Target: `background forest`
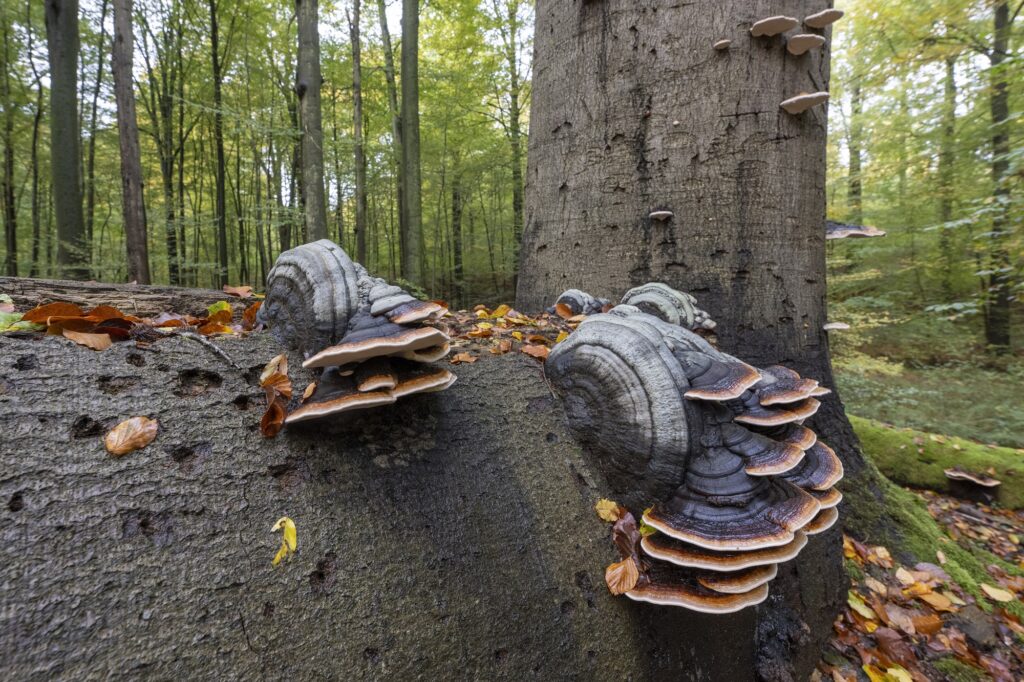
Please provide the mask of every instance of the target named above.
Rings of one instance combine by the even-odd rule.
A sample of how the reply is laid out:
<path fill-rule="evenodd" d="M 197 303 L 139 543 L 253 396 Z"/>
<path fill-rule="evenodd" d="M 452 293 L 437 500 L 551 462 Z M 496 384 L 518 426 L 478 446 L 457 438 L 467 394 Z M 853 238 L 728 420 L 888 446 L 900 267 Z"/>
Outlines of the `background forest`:
<path fill-rule="evenodd" d="M 1024 419 L 1017 410 L 1024 371 L 1021 360 L 1022 150 L 1021 2 L 982 0 L 849 0 L 836 3 L 848 16 L 835 26 L 829 148 L 828 202 L 830 219 L 877 226 L 889 233 L 882 239 L 829 241 L 832 319 L 852 327 L 833 334 L 841 390 L 855 415 L 1024 448 Z M 305 239 L 298 98 L 296 87 L 298 28 L 293 3 L 240 0 L 137 0 L 134 5 L 134 87 L 141 152 L 149 262 L 154 282 L 218 288 L 222 283 L 259 285 L 279 252 Z M 522 222 L 522 192 L 528 122 L 533 3 L 526 0 L 432 0 L 420 5 L 418 72 L 420 122 L 422 271 L 414 285 L 457 306 L 511 301 Z M 399 182 L 404 162 L 394 143 L 402 74 L 401 2 L 321 2 L 319 9 L 324 175 L 328 234 L 358 254 L 357 225 L 365 223 L 365 264 L 393 281 L 402 277 Z M 33 0 L 0 0 L 0 87 L 5 274 L 60 278 L 72 274 L 58 264 L 51 157 L 50 67 L 44 4 Z M 87 277 L 116 282 L 129 276 L 121 207 L 121 169 L 111 57 L 114 0 L 82 0 L 77 98 Z M 224 177 L 224 208 L 218 212 L 215 179 Z M 217 127 L 223 134 L 223 155 L 217 154 Z"/>

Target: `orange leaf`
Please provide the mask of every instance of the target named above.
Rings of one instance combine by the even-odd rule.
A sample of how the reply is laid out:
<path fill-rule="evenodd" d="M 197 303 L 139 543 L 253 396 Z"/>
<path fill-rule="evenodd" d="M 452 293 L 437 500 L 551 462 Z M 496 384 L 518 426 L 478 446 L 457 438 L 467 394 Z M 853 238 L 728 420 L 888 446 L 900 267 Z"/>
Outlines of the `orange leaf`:
<path fill-rule="evenodd" d="M 121 456 L 145 447 L 155 439 L 159 426 L 157 421 L 144 416 L 139 416 L 125 420 L 108 432 L 104 439 L 105 446 L 109 453 L 115 456 Z"/>
<path fill-rule="evenodd" d="M 287 355 L 282 353 L 271 359 L 265 366 L 260 376 L 260 385 L 264 386 L 266 381 L 271 378 L 274 374 L 282 374 L 287 376 L 288 372 L 288 362 Z"/>
<path fill-rule="evenodd" d="M 97 322 L 101 322 L 110 319 L 123 319 L 127 317 L 120 311 L 112 306 L 101 305 L 94 308 L 84 315 Z"/>
<path fill-rule="evenodd" d="M 952 607 L 952 603 L 950 599 L 938 593 L 928 593 L 926 594 L 917 595 L 919 599 L 929 604 L 931 607 L 937 611 L 956 611 Z"/>
<path fill-rule="evenodd" d="M 574 316 L 574 314 L 569 306 L 563 303 L 557 303 L 555 306 L 555 311 L 557 315 L 563 319 L 568 319 Z"/>
<path fill-rule="evenodd" d="M 56 302 L 37 307 L 25 313 L 22 318 L 23 321 L 34 322 L 45 322 L 50 316 L 58 316 L 79 317 L 84 314 L 82 310 L 79 306 L 70 303 L 62 302 Z"/>
<path fill-rule="evenodd" d="M 284 400 L 279 397 L 271 399 L 265 412 L 261 419 L 260 426 L 261 432 L 264 437 L 271 438 L 277 435 L 283 427 L 286 411 Z M 268 398 L 271 394 L 271 390 L 267 390 Z"/>
<path fill-rule="evenodd" d="M 936 614 L 926 614 L 913 617 L 912 621 L 917 632 L 921 634 L 929 636 L 939 631 L 942 627 L 942 618 Z"/>
<path fill-rule="evenodd" d="M 310 382 L 304 390 L 301 398 L 301 402 L 305 402 L 311 397 L 315 390 L 317 385 L 315 381 L 314 382 Z"/>
<path fill-rule="evenodd" d="M 209 316 L 206 321 L 207 324 L 228 324 L 232 321 L 233 315 L 233 311 L 230 309 L 222 309 Z"/>
<path fill-rule="evenodd" d="M 250 331 L 256 326 L 256 316 L 262 304 L 262 301 L 257 301 L 246 308 L 243 314 L 243 330 Z"/>
<path fill-rule="evenodd" d="M 250 298 L 253 294 L 252 286 L 241 286 L 235 287 L 227 285 L 223 285 L 223 290 L 225 293 L 242 298 Z"/>
<path fill-rule="evenodd" d="M 457 364 L 464 363 L 471 364 L 476 362 L 479 358 L 467 352 L 462 352 L 453 356 L 451 360 L 451 364 Z"/>
<path fill-rule="evenodd" d="M 546 359 L 550 351 L 547 346 L 537 345 L 525 345 L 520 349 L 523 353 L 542 360 Z"/>
<path fill-rule="evenodd" d="M 111 337 L 107 334 L 97 334 L 77 332 L 66 329 L 63 329 L 63 336 L 79 344 L 90 348 L 94 350 L 101 351 L 109 348 L 112 344 Z"/>
<path fill-rule="evenodd" d="M 216 334 L 232 334 L 235 330 L 221 323 L 210 322 L 202 325 L 198 328 L 198 332 L 204 336 L 208 336 Z"/>
<path fill-rule="evenodd" d="M 53 335 L 60 335 L 65 330 L 70 330 L 76 332 L 92 332 L 97 324 L 85 317 L 61 317 L 53 316 L 48 319 L 47 324 L 47 333 Z"/>
<path fill-rule="evenodd" d="M 614 595 L 620 595 L 633 589 L 636 585 L 639 579 L 639 571 L 632 557 L 627 557 L 626 559 L 612 564 L 607 567 L 605 575 L 606 583 L 610 592 Z"/>

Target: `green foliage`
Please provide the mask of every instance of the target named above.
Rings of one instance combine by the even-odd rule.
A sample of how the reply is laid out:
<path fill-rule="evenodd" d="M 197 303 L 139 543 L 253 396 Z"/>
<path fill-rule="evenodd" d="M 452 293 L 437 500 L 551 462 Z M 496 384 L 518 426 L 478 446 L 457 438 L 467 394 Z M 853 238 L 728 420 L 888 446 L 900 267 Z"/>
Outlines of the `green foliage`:
<path fill-rule="evenodd" d="M 983 682 L 990 679 L 988 675 L 978 668 L 965 664 L 961 662 L 953 656 L 949 656 L 936 660 L 931 663 L 934 668 L 943 675 L 944 678 L 950 682 Z"/>
<path fill-rule="evenodd" d="M 895 482 L 912 487 L 948 492 L 950 483 L 943 473 L 944 469 L 958 466 L 970 471 L 983 472 L 993 468 L 995 477 L 1002 481 L 999 491 L 999 503 L 1011 508 L 1024 508 L 1024 459 L 1021 452 L 1007 448 L 986 446 L 958 438 L 938 436 L 908 429 L 896 429 L 873 421 L 851 416 L 850 419 L 865 452 L 885 475 Z"/>

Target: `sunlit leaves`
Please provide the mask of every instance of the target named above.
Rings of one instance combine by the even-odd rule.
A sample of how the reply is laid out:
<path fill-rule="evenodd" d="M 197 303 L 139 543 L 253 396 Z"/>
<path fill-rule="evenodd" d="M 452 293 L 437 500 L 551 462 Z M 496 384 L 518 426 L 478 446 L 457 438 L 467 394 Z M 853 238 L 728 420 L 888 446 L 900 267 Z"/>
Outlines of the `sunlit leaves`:
<path fill-rule="evenodd" d="M 118 456 L 124 455 L 147 446 L 156 438 L 159 426 L 157 421 L 144 416 L 136 416 L 121 422 L 105 435 L 104 444 L 107 450 L 111 455 Z"/>

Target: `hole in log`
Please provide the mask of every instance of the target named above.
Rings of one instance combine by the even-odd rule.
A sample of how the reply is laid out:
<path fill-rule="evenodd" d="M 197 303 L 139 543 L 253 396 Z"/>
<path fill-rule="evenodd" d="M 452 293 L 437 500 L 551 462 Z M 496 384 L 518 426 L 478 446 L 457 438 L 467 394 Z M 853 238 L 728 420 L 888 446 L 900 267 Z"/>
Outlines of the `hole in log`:
<path fill-rule="evenodd" d="M 212 453 L 212 443 L 206 442 L 200 442 L 192 445 L 182 444 L 166 447 L 165 450 L 178 465 L 182 473 L 190 474 L 195 473 Z"/>
<path fill-rule="evenodd" d="M 301 487 L 310 479 L 311 475 L 309 467 L 304 461 L 297 461 L 289 458 L 285 463 L 268 466 L 268 472 L 277 482 L 280 490 L 284 492 L 289 492 L 297 489 Z"/>
<path fill-rule="evenodd" d="M 203 369 L 193 368 L 180 371 L 178 375 L 178 388 L 173 392 L 181 397 L 196 397 L 221 386 L 223 379 L 218 373 Z"/>
<path fill-rule="evenodd" d="M 494 653 L 494 658 L 496 662 L 500 664 L 505 662 L 507 659 L 509 654 L 508 650 L 504 648 L 499 648 Z"/>
<path fill-rule="evenodd" d="M 103 434 L 105 430 L 105 425 L 101 422 L 88 415 L 81 415 L 74 420 L 71 429 L 72 438 L 85 438 L 98 436 Z"/>
<path fill-rule="evenodd" d="M 174 538 L 173 533 L 173 523 L 169 514 L 165 512 L 159 513 L 154 513 L 147 511 L 132 510 L 126 513 L 122 526 L 122 539 L 132 539 L 141 536 L 148 538 L 158 547 L 163 547 L 172 543 Z"/>
<path fill-rule="evenodd" d="M 264 365 L 256 365 L 248 368 L 244 373 L 244 378 L 247 383 L 252 386 L 260 386 L 260 376 L 264 368 Z"/>
<path fill-rule="evenodd" d="M 379 649 L 372 647 L 367 647 L 363 653 L 364 659 L 374 665 L 379 664 L 381 659 L 381 654 Z"/>
<path fill-rule="evenodd" d="M 98 378 L 98 386 L 103 393 L 110 395 L 117 395 L 135 386 L 139 383 L 139 379 L 135 377 L 122 377 L 102 376 Z"/>
<path fill-rule="evenodd" d="M 145 358 L 139 353 L 132 352 L 127 354 L 126 359 L 127 363 L 136 367 L 141 367 L 145 365 Z"/>
<path fill-rule="evenodd" d="M 242 411 L 246 411 L 252 407 L 256 400 L 251 396 L 243 394 L 240 394 L 232 400 L 232 404 L 238 409 Z"/>
<path fill-rule="evenodd" d="M 20 512 L 24 507 L 24 498 L 23 491 L 16 491 L 11 497 L 8 503 L 8 509 L 12 512 Z"/>
<path fill-rule="evenodd" d="M 314 594 L 323 594 L 327 593 L 336 581 L 337 563 L 336 553 L 332 552 L 328 552 L 323 559 L 318 561 L 316 570 L 309 574 L 309 579 L 312 590 Z"/>
<path fill-rule="evenodd" d="M 27 355 L 19 357 L 13 364 L 12 367 L 20 371 L 36 369 L 39 367 L 38 358 L 34 355 Z"/>
<path fill-rule="evenodd" d="M 596 608 L 594 597 L 595 597 L 593 583 L 586 571 L 580 571 L 575 574 L 574 579 L 575 583 L 580 590 L 587 604 L 588 608 Z"/>

